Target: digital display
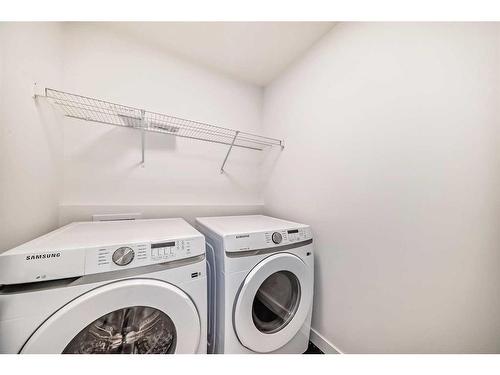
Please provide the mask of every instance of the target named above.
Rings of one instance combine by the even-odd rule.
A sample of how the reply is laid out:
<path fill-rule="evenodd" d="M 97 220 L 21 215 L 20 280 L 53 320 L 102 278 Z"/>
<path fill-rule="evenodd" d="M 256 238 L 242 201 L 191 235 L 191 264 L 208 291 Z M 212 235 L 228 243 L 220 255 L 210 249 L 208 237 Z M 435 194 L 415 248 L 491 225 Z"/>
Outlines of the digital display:
<path fill-rule="evenodd" d="M 298 229 L 294 229 L 296 230 L 288 230 L 287 233 L 290 234 L 298 233 Z"/>
<path fill-rule="evenodd" d="M 156 248 L 171 247 L 175 246 L 175 241 L 173 241 L 171 242 L 159 243 L 151 244 L 151 248 L 153 249 Z"/>

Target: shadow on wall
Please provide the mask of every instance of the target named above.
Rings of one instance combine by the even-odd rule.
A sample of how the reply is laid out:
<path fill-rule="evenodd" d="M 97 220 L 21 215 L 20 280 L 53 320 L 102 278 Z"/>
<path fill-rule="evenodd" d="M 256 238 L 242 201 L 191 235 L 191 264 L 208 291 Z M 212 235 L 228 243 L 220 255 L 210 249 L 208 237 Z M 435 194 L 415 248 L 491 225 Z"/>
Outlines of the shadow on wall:
<path fill-rule="evenodd" d="M 88 123 L 82 120 L 64 119 L 71 122 L 69 125 L 78 130 L 77 137 L 81 145 L 71 156 L 74 162 L 94 163 L 98 164 L 104 161 L 110 164 L 114 164 L 123 160 L 123 153 L 133 152 L 137 154 L 138 161 L 141 161 L 141 132 L 137 130 L 117 127 L 94 123 Z M 176 138 L 170 135 L 147 133 L 146 138 L 145 149 L 146 153 L 152 150 L 175 151 L 177 147 Z M 123 152 L 117 152 L 114 146 L 120 144 Z M 92 132 L 86 132 L 88 127 L 93 127 Z"/>
<path fill-rule="evenodd" d="M 262 189 L 261 191 L 265 191 L 267 188 L 273 176 L 276 172 L 276 168 L 283 151 L 286 152 L 286 142 L 284 150 L 278 147 L 273 147 L 263 151 L 265 154 L 263 158 L 261 165 L 262 169 L 261 173 Z"/>
<path fill-rule="evenodd" d="M 62 124 L 60 116 L 56 113 L 50 103 L 42 98 L 33 98 L 36 108 L 38 114 L 38 118 L 44 130 L 43 133 L 53 162 L 59 170 L 59 174 L 62 174 L 62 164 L 61 164 L 63 152 L 61 147 L 63 140 Z"/>

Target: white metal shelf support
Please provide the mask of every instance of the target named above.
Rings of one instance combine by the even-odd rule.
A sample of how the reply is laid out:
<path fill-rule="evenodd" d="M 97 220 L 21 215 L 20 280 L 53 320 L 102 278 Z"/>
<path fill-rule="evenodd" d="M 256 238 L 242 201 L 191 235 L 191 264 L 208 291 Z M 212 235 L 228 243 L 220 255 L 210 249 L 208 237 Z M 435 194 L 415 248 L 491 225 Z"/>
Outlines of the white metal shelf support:
<path fill-rule="evenodd" d="M 143 110 L 141 110 L 141 121 L 142 125 L 141 132 L 141 167 L 144 167 L 145 165 L 145 124 L 144 120 L 145 116 L 145 111 Z"/>
<path fill-rule="evenodd" d="M 239 132 L 240 131 L 236 131 L 235 135 L 231 144 L 229 147 L 229 148 L 223 162 L 221 166 L 220 172 L 221 174 L 224 173 L 224 167 L 226 163 L 230 153 L 238 136 Z"/>
<path fill-rule="evenodd" d="M 160 133 L 183 138 L 221 144 L 229 146 L 219 172 L 223 173 L 230 153 L 235 148 L 241 148 L 260 151 L 270 147 L 279 146 L 282 150 L 284 146 L 282 140 L 217 126 L 201 122 L 149 111 L 142 109 L 123 105 L 103 100 L 62 91 L 49 88 L 45 88 L 43 93 L 39 92 L 39 87 L 35 84 L 33 88 L 33 94 L 34 98 L 42 97 L 46 98 L 60 110 L 64 116 L 77 119 L 111 125 L 131 128 L 141 131 L 141 165 L 144 166 L 145 160 L 146 132 Z"/>

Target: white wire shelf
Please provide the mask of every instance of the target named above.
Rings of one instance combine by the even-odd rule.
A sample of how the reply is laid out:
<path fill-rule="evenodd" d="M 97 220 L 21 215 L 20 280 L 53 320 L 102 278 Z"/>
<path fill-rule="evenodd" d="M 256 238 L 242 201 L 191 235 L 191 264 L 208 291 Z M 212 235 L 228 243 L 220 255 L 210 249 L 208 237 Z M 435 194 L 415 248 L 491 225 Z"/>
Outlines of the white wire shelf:
<path fill-rule="evenodd" d="M 60 109 L 64 116 L 94 122 L 136 129 L 142 132 L 142 160 L 144 164 L 144 132 L 151 132 L 167 134 L 179 137 L 221 144 L 230 146 L 221 168 L 221 174 L 232 147 L 236 147 L 261 151 L 267 148 L 275 146 L 284 147 L 281 140 L 217 126 L 197 121 L 190 120 L 106 101 L 49 88 L 45 88 L 45 95 L 54 105 Z"/>

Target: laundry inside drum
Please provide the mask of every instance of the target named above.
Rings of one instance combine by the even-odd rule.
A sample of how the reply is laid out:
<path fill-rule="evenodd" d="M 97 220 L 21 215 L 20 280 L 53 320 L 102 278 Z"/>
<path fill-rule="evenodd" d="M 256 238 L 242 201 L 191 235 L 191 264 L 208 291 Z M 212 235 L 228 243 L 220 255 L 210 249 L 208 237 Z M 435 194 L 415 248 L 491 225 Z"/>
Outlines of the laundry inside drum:
<path fill-rule="evenodd" d="M 73 340 L 64 348 L 63 354 L 171 354 L 175 352 L 177 337 L 176 327 L 170 317 L 160 310 L 151 307 L 141 306 L 135 306 L 120 309 L 109 313 L 94 321 L 77 334 Z"/>

